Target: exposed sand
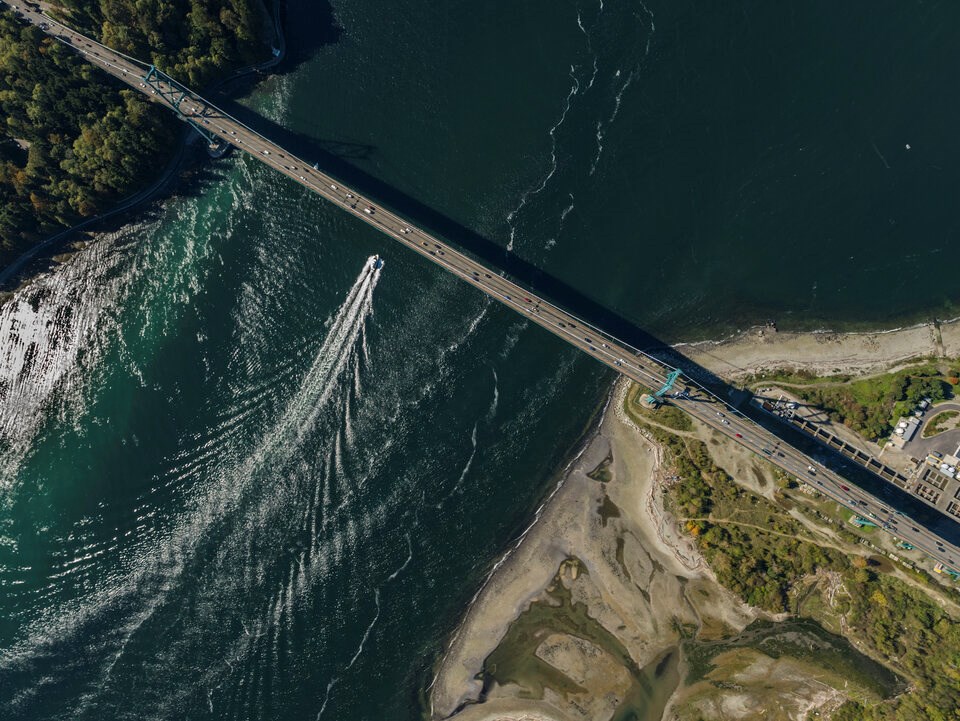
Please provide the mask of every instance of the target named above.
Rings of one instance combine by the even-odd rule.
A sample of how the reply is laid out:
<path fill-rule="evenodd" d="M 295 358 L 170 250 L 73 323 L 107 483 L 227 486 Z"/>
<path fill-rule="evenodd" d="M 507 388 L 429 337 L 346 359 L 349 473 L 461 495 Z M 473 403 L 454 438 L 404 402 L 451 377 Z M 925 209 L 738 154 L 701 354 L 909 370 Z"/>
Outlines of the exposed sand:
<path fill-rule="evenodd" d="M 654 717 L 682 721 L 756 718 L 760 714 L 774 721 L 795 721 L 829 713 L 849 696 L 844 678 L 796 659 L 767 657 L 762 651 L 743 648 L 724 655 L 708 676 L 685 683 L 685 655 L 666 682 L 660 676 L 661 662 L 675 657 L 682 635 L 693 632 L 699 641 L 730 639 L 760 615 L 777 622 L 787 617 L 765 615 L 746 605 L 719 584 L 691 538 L 681 532 L 675 519 L 663 507 L 663 478 L 671 471 L 661 468 L 660 450 L 626 415 L 622 406 L 629 384 L 619 382 L 596 433 L 570 467 L 560 488 L 545 502 L 539 519 L 494 571 L 476 597 L 442 659 L 430 692 L 431 718 L 458 721 L 609 721 L 622 708 L 643 708 Z M 735 445 L 720 443 L 713 430 L 695 423 L 693 430 L 681 433 L 704 440 L 715 460 L 747 488 L 760 495 L 772 496 L 776 483 L 754 456 Z M 515 664 L 508 669 L 493 669 L 485 690 L 481 678 L 484 662 L 506 640 L 497 663 Z M 578 625 L 563 625 L 548 607 L 580 611 Z M 635 673 L 642 674 L 651 695 L 638 699 Z M 513 623 L 536 602 L 537 611 L 517 625 Z M 800 519 L 816 535 L 809 519 Z"/>
<path fill-rule="evenodd" d="M 619 382 L 597 433 L 571 466 L 560 488 L 546 503 L 537 522 L 494 571 L 471 606 L 440 665 L 431 694 L 432 718 L 462 721 L 579 721 L 590 718 L 606 718 L 616 705 L 616 677 L 602 652 L 565 635 L 549 636 L 536 655 L 590 690 L 607 689 L 608 703 L 583 695 L 572 703 L 547 687 L 542 699 L 517 698 L 517 687 L 493 685 L 484 703 L 479 703 L 483 662 L 503 640 L 512 622 L 534 602 L 546 600 L 545 592 L 561 568 L 560 582 L 571 591 L 573 602 L 586 604 L 589 614 L 622 643 L 639 669 L 678 643 L 677 622 L 698 626 L 703 638 L 712 631 L 729 633 L 745 627 L 758 614 L 720 587 L 694 545 L 663 508 L 660 490 L 660 449 L 626 418 L 622 406 L 628 384 Z M 778 368 L 806 369 L 819 375 L 876 373 L 924 358 L 960 358 L 960 322 L 948 322 L 873 333 L 779 333 L 771 328 L 755 328 L 720 343 L 680 344 L 678 350 L 716 374 L 731 380 Z M 814 709 L 826 710 L 843 698 L 833 689 L 823 684 L 808 693 L 787 717 L 804 717 Z M 723 445 L 713 445 L 711 453 L 742 482 L 751 478 L 751 460 Z M 742 701 L 743 708 L 712 709 L 718 716 L 749 717 L 756 698 L 704 699 L 701 710 L 718 703 L 735 706 Z M 609 481 L 602 483 L 586 475 L 611 457 Z M 562 574 L 564 561 L 575 557 L 584 570 L 579 577 Z M 675 713 L 675 702 L 696 695 L 696 689 L 680 689 L 667 706 Z M 604 522 L 598 509 L 611 503 L 616 513 Z M 708 441 L 709 432 L 701 428 L 695 434 Z M 772 493 L 772 486 L 755 491 Z"/>
<path fill-rule="evenodd" d="M 464 704 L 469 704 L 454 717 L 460 721 L 561 721 L 608 717 L 617 703 L 613 690 L 581 697 L 574 705 L 548 690 L 543 700 L 512 698 L 511 688 L 494 688 L 485 704 L 476 704 L 482 685 L 477 678 L 485 659 L 502 640 L 513 620 L 552 583 L 563 560 L 576 556 L 585 572 L 564 579 L 576 602 L 586 603 L 590 616 L 618 638 L 639 668 L 648 664 L 680 640 L 675 621 L 699 627 L 741 629 L 756 617 L 755 613 L 717 585 L 690 540 L 677 532 L 675 521 L 662 509 L 657 491 L 658 449 L 621 416 L 626 383 L 619 383 L 595 438 L 571 467 L 561 488 L 547 503 L 540 518 L 520 544 L 499 567 L 473 603 L 442 662 L 431 694 L 433 719 L 447 718 Z M 596 692 L 616 681 L 603 663 L 583 664 L 576 660 L 577 643 L 565 648 L 554 637 L 537 653 Z M 587 476 L 612 453 L 611 481 L 601 483 Z M 620 516 L 603 521 L 598 510 L 606 497 L 618 509 Z M 618 559 L 617 540 L 623 544 Z"/>
<path fill-rule="evenodd" d="M 809 370 L 820 375 L 840 373 L 851 374 L 867 374 L 881 371 L 926 357 L 947 358 L 960 357 L 960 322 L 954 320 L 937 324 L 929 323 L 883 332 L 844 333 L 828 332 L 791 333 L 777 331 L 769 327 L 755 327 L 727 340 L 678 345 L 676 349 L 695 362 L 722 377 L 735 380 L 747 375 L 784 367 Z"/>

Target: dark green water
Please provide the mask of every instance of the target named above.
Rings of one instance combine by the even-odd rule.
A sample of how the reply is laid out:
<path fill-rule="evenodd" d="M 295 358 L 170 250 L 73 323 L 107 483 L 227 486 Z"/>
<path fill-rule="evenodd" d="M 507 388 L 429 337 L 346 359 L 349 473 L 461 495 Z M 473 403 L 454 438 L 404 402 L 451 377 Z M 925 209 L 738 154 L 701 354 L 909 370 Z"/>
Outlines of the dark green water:
<path fill-rule="evenodd" d="M 182 187 L 186 192 L 21 293 L 0 312 L 0 717 L 7 719 L 111 718 L 415 719 L 442 645 L 487 571 L 529 521 L 607 391 L 610 374 L 247 158 L 233 157 Z M 810 3 L 784 10 L 771 3 L 604 2 L 333 4 L 342 32 L 333 44 L 316 4 L 295 0 L 287 8 L 291 51 L 300 61 L 245 100 L 300 150 L 325 150 L 391 188 L 397 207 L 427 207 L 541 268 L 555 280 L 669 340 L 711 336 L 768 316 L 796 324 L 883 324 L 953 311 L 960 287 L 949 269 L 958 229 L 951 203 L 957 183 L 954 82 L 960 7 L 952 3 Z M 387 260 L 377 276 L 364 269 L 374 252 Z"/>

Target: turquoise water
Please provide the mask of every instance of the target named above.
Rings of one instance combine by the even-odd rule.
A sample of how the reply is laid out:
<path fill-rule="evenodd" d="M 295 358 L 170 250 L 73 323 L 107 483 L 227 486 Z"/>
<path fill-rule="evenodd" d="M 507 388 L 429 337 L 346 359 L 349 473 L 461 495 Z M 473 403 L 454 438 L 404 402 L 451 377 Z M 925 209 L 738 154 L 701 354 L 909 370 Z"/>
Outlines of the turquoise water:
<path fill-rule="evenodd" d="M 236 155 L 181 183 L 180 194 L 20 293 L 0 314 L 0 711 L 10 719 L 108 718 L 415 719 L 442 645 L 489 569 L 526 525 L 605 397 L 611 374 L 249 159 Z M 340 30 L 335 43 L 312 3 L 290 2 L 287 19 L 295 63 L 243 100 L 278 138 L 389 195 L 388 201 L 477 251 L 509 249 L 580 303 L 595 302 L 668 340 L 714 335 L 768 316 L 793 324 L 889 323 L 953 310 L 959 288 L 950 273 L 924 280 L 955 248 L 953 97 L 948 91 L 959 11 L 947 3 L 813 4 L 787 12 L 760 3 L 615 3 L 598 3 L 333 4 Z M 387 261 L 378 273 L 367 267 L 376 252 Z"/>

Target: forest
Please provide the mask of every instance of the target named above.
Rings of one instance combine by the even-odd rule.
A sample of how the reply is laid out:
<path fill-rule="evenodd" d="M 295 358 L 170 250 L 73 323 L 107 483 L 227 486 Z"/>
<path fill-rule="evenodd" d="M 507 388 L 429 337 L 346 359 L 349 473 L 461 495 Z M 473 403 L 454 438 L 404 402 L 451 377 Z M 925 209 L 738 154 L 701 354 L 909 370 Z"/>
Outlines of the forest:
<path fill-rule="evenodd" d="M 261 3 L 250 0 L 54 0 L 71 26 L 80 31 L 98 38 L 103 44 L 156 66 L 178 80 L 198 90 L 223 73 L 225 69 L 245 66 L 264 59 L 267 52 L 258 39 L 265 36 L 267 19 Z"/>
<path fill-rule="evenodd" d="M 5 10 L 0 11 L 0 108 L 4 122 L 0 139 L 0 267 L 5 266 L 30 246 L 59 229 L 108 210 L 112 205 L 153 181 L 172 156 L 178 125 L 172 115 L 158 111 L 143 97 L 87 64 L 72 50 Z M 200 87 L 232 69 L 266 57 L 267 49 L 256 39 L 262 35 L 265 12 L 255 0 L 63 0 L 61 14 L 69 24 L 125 52 L 153 62 L 173 76 Z"/>

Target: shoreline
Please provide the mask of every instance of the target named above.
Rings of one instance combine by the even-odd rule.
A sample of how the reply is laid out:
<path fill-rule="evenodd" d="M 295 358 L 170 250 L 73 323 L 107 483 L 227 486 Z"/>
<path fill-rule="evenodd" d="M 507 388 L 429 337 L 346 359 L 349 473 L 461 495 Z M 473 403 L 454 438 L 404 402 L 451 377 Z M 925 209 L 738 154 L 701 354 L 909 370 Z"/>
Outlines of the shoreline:
<path fill-rule="evenodd" d="M 72 226 L 60 230 L 40 240 L 0 270 L 0 306 L 19 290 L 27 286 L 37 277 L 56 268 L 90 243 L 95 242 L 100 234 L 110 230 L 87 229 L 122 215 L 138 211 L 138 207 L 154 201 L 181 173 L 188 148 L 201 139 L 187 126 L 180 134 L 171 158 L 159 176 L 148 185 L 123 198 L 118 199 L 113 207 L 100 214 L 80 221 Z M 275 34 L 268 44 L 277 52 L 264 61 L 233 70 L 204 89 L 202 93 L 212 93 L 232 82 L 277 66 L 286 59 L 287 49 L 281 14 L 280 0 L 262 0 L 261 4 Z M 88 237 L 80 239 L 82 248 L 70 247 L 78 240 L 75 236 L 84 232 Z M 43 267 L 31 268 L 32 263 L 39 264 L 43 260 Z"/>
<path fill-rule="evenodd" d="M 610 389 L 602 412 L 579 451 L 559 474 L 556 488 L 539 507 L 536 518 L 496 564 L 463 613 L 459 623 L 435 665 L 432 681 L 424 691 L 429 703 L 424 718 L 464 721 L 565 721 L 575 717 L 551 691 L 542 699 L 520 699 L 509 692 L 513 685 L 485 687 L 482 672 L 486 659 L 506 638 L 515 621 L 534 604 L 550 603 L 551 588 L 570 585 L 573 603 L 586 605 L 589 616 L 606 629 L 620 629 L 615 634 L 638 669 L 644 668 L 676 650 L 681 639 L 672 620 L 677 618 L 701 628 L 743 628 L 760 615 L 721 588 L 691 540 L 682 535 L 661 500 L 660 488 L 661 452 L 620 410 L 630 383 L 618 381 Z M 596 470 L 608 466 L 612 480 L 596 480 Z M 609 506 L 618 509 L 610 519 L 602 519 L 598 509 Z M 646 578 L 646 590 L 637 591 L 634 579 Z M 611 703 L 609 696 L 596 702 L 600 706 Z M 570 573 L 571 562 L 580 572 Z"/>
<path fill-rule="evenodd" d="M 749 376 L 780 369 L 805 370 L 819 376 L 841 374 L 856 376 L 888 371 L 924 359 L 944 359 L 960 357 L 960 317 L 944 321 L 932 321 L 878 331 L 837 331 L 823 330 L 799 332 L 779 331 L 770 326 L 755 326 L 718 341 L 680 342 L 670 347 L 699 365 L 727 380 L 741 380 Z"/>
<path fill-rule="evenodd" d="M 554 500 L 563 489 L 576 463 L 591 450 L 601 429 L 616 390 L 612 387 L 599 414 L 588 424 L 575 452 L 567 463 L 556 474 L 557 478 L 553 488 L 537 507 L 532 521 L 509 545 L 507 549 L 493 565 L 462 613 L 460 620 L 447 642 L 443 653 L 435 666 L 431 683 L 423 690 L 429 700 L 429 717 L 435 717 L 435 699 L 433 690 L 443 674 L 448 661 L 456 649 L 462 649 L 467 643 L 464 632 L 472 620 L 483 611 L 477 609 L 482 596 L 496 580 L 499 573 L 507 573 L 518 551 L 522 549 L 529 535 L 533 532 Z M 520 613 L 521 607 L 529 603 L 543 586 L 538 586 L 515 603 L 514 616 Z M 552 721 L 546 717 L 535 715 L 519 715 L 514 721 Z M 458 711 L 453 709 L 443 715 L 443 719 Z M 463 705 L 462 696 L 457 705 L 458 708 Z M 505 717 L 501 721 L 512 721 Z M 506 625 L 501 631 L 506 631 Z"/>
<path fill-rule="evenodd" d="M 669 462 L 661 445 L 624 410 L 624 402 L 632 384 L 621 378 L 611 386 L 602 414 L 571 461 L 560 471 L 556 487 L 538 508 L 536 518 L 497 562 L 471 600 L 434 666 L 431 684 L 424 689 L 424 721 L 590 721 L 643 711 L 637 718 L 648 721 L 698 709 L 711 718 L 753 718 L 752 712 L 772 704 L 781 718 L 799 721 L 813 712 L 828 712 L 869 689 L 861 684 L 849 688 L 843 673 L 797 656 L 768 656 L 754 636 L 741 636 L 755 621 L 766 620 L 775 636 L 807 633 L 791 624 L 792 613 L 772 613 L 749 605 L 723 585 L 701 554 L 694 536 L 686 533 L 668 507 Z M 709 445 L 713 461 L 739 479 L 744 491 L 772 500 L 778 492 L 777 480 L 748 451 L 719 445 L 710 429 L 696 428 L 676 432 Z M 706 648 L 729 643 L 704 676 L 692 675 L 690 648 Z M 841 639 L 841 631 L 814 619 L 818 631 Z M 883 666 L 884 662 L 853 646 L 855 652 Z M 812 588 L 831 581 L 828 575 L 818 576 Z M 740 689 L 731 696 L 729 683 Z"/>

